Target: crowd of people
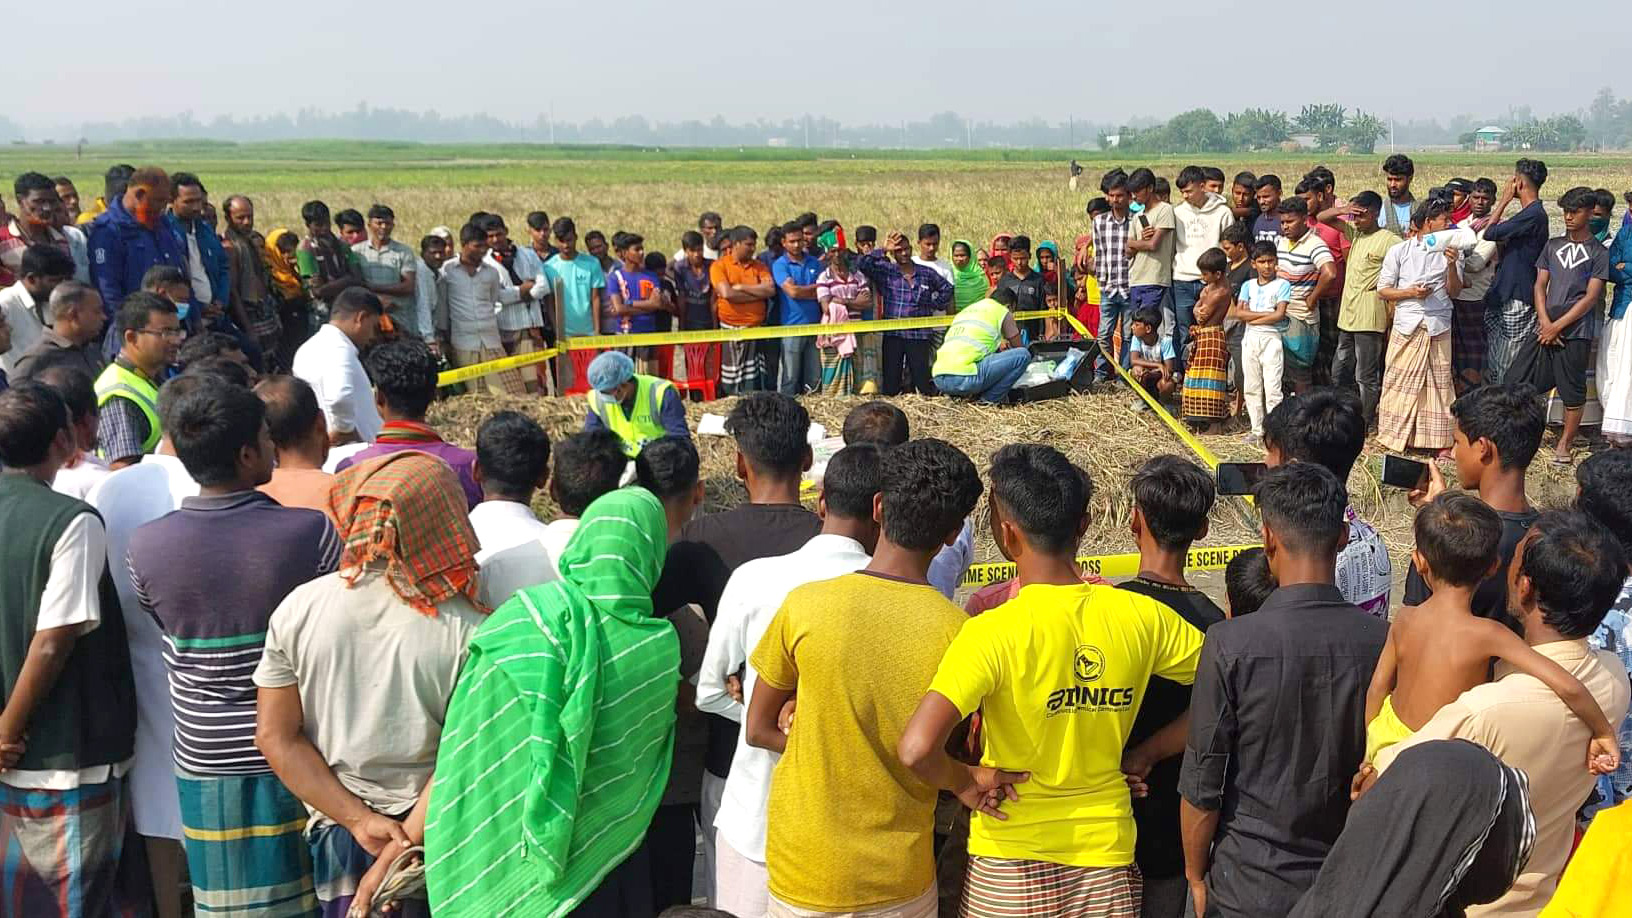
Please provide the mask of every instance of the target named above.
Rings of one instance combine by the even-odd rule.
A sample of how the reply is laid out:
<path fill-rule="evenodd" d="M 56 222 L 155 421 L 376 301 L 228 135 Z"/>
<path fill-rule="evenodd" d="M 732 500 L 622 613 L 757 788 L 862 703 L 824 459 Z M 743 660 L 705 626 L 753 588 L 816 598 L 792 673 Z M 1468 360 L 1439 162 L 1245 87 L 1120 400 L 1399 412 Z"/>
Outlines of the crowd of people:
<path fill-rule="evenodd" d="M 1547 425 L 1546 388 L 1580 421 L 1572 374 L 1619 347 L 1615 313 L 1601 317 L 1603 248 L 1575 190 L 1565 195 L 1566 236 L 1549 241 L 1538 195 L 1546 167 L 1524 159 L 1501 197 L 1483 180 L 1411 198 L 1409 159 L 1390 157 L 1387 194 L 1339 199 L 1320 168 L 1283 201 L 1279 179 L 1186 168 L 1175 208 L 1150 170 L 1111 171 L 1072 254 L 1015 234 L 939 261 L 940 230 L 884 234 L 805 216 L 780 228 L 769 264 L 755 257 L 756 233 L 707 213 L 673 259 L 647 258 L 639 235 L 578 239 L 571 219 L 528 215 L 532 246 L 511 244 L 502 217 L 478 213 L 453 239 L 431 232 L 417 253 L 392 239 L 394 215 L 305 207 L 308 235 L 256 233 L 249 199 L 228 197 L 218 237 L 198 178 L 149 168 L 111 171 L 106 197 L 74 219 L 72 186 L 27 173 L 0 241 L 8 382 L 0 401 L 0 837 L 7 845 L 0 902 L 24 915 L 308 915 L 843 916 L 1609 915 L 1624 901 L 1632 788 L 1632 450 L 1605 449 L 1578 463 L 1573 506 L 1541 513 L 1524 488 Z M 1263 544 L 1230 562 L 1223 606 L 1187 578 L 1188 549 L 1206 536 L 1218 489 L 1208 468 L 1182 456 L 1151 455 L 1128 483 L 1140 574 L 1114 585 L 1078 567 L 1096 482 L 1054 446 L 1015 442 L 984 458 L 914 432 L 889 400 L 855 404 L 809 508 L 801 492 L 814 461 L 804 392 L 919 390 L 1001 402 L 1026 366 L 1027 345 L 1073 329 L 1015 312 L 1068 308 L 1134 377 L 1198 424 L 1223 421 L 1239 398 L 1269 467 L 1254 491 Z M 524 412 L 494 411 L 462 448 L 428 423 L 441 369 L 548 346 L 557 336 L 745 326 L 952 314 L 948 328 L 723 343 L 718 384 L 739 397 L 725 421 L 747 503 L 710 513 L 672 356 L 645 346 L 494 374 L 488 386 L 588 394 L 583 430 L 554 440 Z M 1433 466 L 1421 485 L 1403 596 L 1384 540 L 1354 509 L 1346 485 L 1372 431 L 1386 446 L 1446 451 L 1458 489 Z M 960 597 L 983 496 L 992 540 L 1015 576 Z M 1597 364 L 1608 434 L 1617 366 Z"/>

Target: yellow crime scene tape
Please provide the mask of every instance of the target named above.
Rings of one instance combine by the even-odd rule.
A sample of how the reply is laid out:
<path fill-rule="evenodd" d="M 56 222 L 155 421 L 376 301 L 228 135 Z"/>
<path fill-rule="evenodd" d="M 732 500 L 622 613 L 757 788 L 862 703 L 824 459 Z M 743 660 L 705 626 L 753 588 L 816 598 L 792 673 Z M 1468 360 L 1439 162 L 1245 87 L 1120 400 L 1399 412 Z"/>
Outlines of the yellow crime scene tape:
<path fill-rule="evenodd" d="M 1080 557 L 1075 560 L 1084 574 L 1107 578 L 1136 576 L 1140 568 L 1138 552 Z M 1258 543 L 1226 546 L 1192 548 L 1188 553 L 1185 567 L 1189 570 L 1216 570 L 1224 568 L 1236 556 L 1248 550 L 1261 547 Z M 960 586 L 977 588 L 1013 579 L 1017 566 L 1012 562 L 974 563 L 965 573 Z"/>

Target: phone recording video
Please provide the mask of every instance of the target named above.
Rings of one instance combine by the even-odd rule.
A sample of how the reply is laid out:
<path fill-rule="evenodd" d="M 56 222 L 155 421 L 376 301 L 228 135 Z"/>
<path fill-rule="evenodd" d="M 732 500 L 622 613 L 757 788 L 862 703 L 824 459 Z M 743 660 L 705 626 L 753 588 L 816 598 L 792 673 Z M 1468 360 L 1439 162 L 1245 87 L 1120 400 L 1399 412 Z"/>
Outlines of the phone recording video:
<path fill-rule="evenodd" d="M 1411 490 L 1426 488 L 1429 479 L 1427 463 L 1393 455 L 1385 455 L 1383 462 L 1382 484 L 1389 487 Z"/>

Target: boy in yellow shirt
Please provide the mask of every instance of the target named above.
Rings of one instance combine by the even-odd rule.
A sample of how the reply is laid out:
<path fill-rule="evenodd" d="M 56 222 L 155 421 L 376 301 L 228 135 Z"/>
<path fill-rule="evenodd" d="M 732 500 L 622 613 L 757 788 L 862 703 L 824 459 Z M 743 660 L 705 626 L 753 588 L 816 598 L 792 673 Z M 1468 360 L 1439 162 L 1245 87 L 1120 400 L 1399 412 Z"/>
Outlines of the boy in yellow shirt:
<path fill-rule="evenodd" d="M 982 711 L 983 766 L 1028 775 L 1018 787 L 1000 783 L 978 799 L 969 841 L 971 859 L 961 915 L 1013 915 L 1016 902 L 1024 902 L 1025 914 L 1131 918 L 1139 914 L 1141 883 L 1134 861 L 1135 829 L 1129 790 L 1121 766 L 1124 746 L 1153 674 L 1187 685 L 1194 680 L 1203 634 L 1162 603 L 1130 591 L 1082 583 L 1073 557 L 1087 524 L 1088 475 L 1051 446 L 1018 443 L 997 451 L 990 471 L 993 536 L 1005 556 L 1015 561 L 1021 590 L 1013 600 L 963 624 L 899 744 L 900 757 L 924 780 L 956 790 L 962 798 L 978 777 L 943 751 L 954 726 L 977 710 Z"/>

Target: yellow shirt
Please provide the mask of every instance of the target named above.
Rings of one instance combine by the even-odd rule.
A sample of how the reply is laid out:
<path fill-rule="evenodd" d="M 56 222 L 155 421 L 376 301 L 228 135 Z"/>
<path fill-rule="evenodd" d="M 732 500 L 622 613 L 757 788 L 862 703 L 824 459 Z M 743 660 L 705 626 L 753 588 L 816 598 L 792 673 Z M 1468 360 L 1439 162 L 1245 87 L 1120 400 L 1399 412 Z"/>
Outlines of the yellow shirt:
<path fill-rule="evenodd" d="M 1632 897 L 1632 838 L 1632 802 L 1626 802 L 1597 813 L 1565 870 L 1552 899 L 1540 912 L 1540 918 L 1597 918 L 1623 913 Z"/>
<path fill-rule="evenodd" d="M 1166 606 L 1137 593 L 1101 585 L 1060 586 L 1032 584 L 1003 606 L 967 621 L 948 651 L 930 688 L 950 700 L 963 715 L 982 710 L 983 764 L 1030 773 L 1030 779 L 1017 788 L 1021 799 L 1003 805 L 1007 821 L 974 814 L 968 849 L 972 854 L 1089 867 L 1118 867 L 1133 863 L 1136 836 L 1130 796 L 1120 766 L 1124 748 L 1152 674 L 1183 684 L 1193 683 L 1204 635 Z"/>
<path fill-rule="evenodd" d="M 788 595 L 749 661 L 762 684 L 799 693 L 796 723 L 772 776 L 767 812 L 766 860 L 770 891 L 783 902 L 805 909 L 832 912 L 867 910 L 908 901 L 924 893 L 933 883 L 932 825 L 937 792 L 901 763 L 895 749 L 943 656 L 967 616 L 932 587 L 857 573 L 798 587 Z"/>
<path fill-rule="evenodd" d="M 1350 223 L 1342 223 L 1344 234 L 1352 243 L 1346 262 L 1346 270 L 1337 327 L 1343 331 L 1384 333 L 1388 327 L 1387 306 L 1377 294 L 1377 284 L 1384 256 L 1390 248 L 1402 241 L 1400 237 L 1384 228 L 1362 236 Z"/>

